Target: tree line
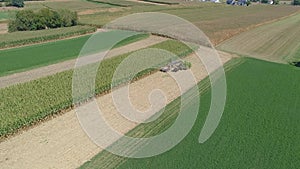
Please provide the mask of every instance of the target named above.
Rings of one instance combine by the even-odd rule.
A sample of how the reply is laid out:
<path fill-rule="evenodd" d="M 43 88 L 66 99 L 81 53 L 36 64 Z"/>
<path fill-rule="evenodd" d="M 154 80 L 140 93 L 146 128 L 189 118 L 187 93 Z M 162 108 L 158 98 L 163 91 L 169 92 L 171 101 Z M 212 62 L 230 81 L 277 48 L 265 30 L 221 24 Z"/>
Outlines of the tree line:
<path fill-rule="evenodd" d="M 0 7 L 5 6 L 3 7 L 14 6 L 20 8 L 24 7 L 24 0 L 0 0 Z"/>
<path fill-rule="evenodd" d="M 66 9 L 56 10 L 58 11 L 47 9 L 49 8 L 44 8 L 39 11 L 35 12 L 31 10 L 21 10 L 17 12 L 15 18 L 9 22 L 9 27 L 8 25 L 9 32 L 22 31 L 29 31 L 46 29 L 63 27 L 67 27 L 74 26 L 78 24 L 78 18 L 77 13 Z"/>

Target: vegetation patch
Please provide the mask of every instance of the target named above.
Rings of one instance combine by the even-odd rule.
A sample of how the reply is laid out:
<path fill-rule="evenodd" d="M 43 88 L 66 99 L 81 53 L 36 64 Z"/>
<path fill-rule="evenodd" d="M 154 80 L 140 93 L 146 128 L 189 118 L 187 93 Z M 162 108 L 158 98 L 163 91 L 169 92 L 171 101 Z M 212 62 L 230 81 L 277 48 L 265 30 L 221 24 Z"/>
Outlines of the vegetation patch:
<path fill-rule="evenodd" d="M 9 32 L 22 31 L 27 31 L 38 30 L 55 28 L 64 27 L 69 27 L 77 25 L 78 20 L 77 13 L 65 9 L 56 11 L 48 9 L 49 8 L 44 8 L 39 11 L 35 12 L 31 10 L 22 10 L 17 12 L 14 20 L 9 21 L 9 26 L 8 28 Z"/>

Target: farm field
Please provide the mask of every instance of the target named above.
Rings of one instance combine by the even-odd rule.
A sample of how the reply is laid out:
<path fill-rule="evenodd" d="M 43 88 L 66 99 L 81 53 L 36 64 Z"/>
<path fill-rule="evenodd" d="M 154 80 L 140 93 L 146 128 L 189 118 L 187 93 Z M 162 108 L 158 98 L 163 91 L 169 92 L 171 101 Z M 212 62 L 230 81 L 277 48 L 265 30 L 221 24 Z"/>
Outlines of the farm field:
<path fill-rule="evenodd" d="M 63 28 L 51 29 L 35 31 L 24 31 L 9 33 L 4 34 L 0 34 L 0 49 L 3 48 L 18 46 L 25 45 L 42 42 L 52 40 L 56 40 L 66 38 L 73 36 L 85 34 L 90 33 L 96 32 L 96 28 L 89 26 L 74 26 L 72 27 L 67 27 Z"/>
<path fill-rule="evenodd" d="M 94 25 L 100 27 L 119 17 L 128 15 L 133 13 L 144 12 L 159 12 L 166 13 L 178 16 L 191 22 L 201 29 L 210 39 L 214 44 L 218 44 L 227 39 L 244 31 L 246 31 L 263 23 L 277 19 L 294 13 L 300 10 L 299 8 L 295 8 L 291 6 L 278 6 L 256 5 L 250 6 L 246 8 L 237 6 L 229 6 L 222 4 L 203 3 L 195 4 L 191 5 L 183 5 L 151 6 L 137 6 L 134 8 L 125 8 L 121 11 L 109 12 L 99 12 L 94 14 L 84 15 L 80 15 L 79 19 L 81 23 Z"/>
<path fill-rule="evenodd" d="M 59 9 L 68 9 L 74 11 L 80 12 L 80 11 L 96 9 L 102 9 L 114 7 L 112 5 L 104 4 L 97 4 L 91 3 L 85 0 L 70 0 L 68 1 L 49 1 L 31 2 L 26 2 L 25 5 L 25 9 L 38 10 L 45 7 L 56 10 Z"/>
<path fill-rule="evenodd" d="M 156 5 L 127 1 L 113 0 L 115 1 L 98 0 L 94 0 L 90 2 L 84 1 L 72 0 L 67 3 L 58 1 L 28 2 L 25 7 L 25 9 L 39 10 L 40 9 L 46 7 L 53 9 L 57 9 L 66 8 L 78 12 L 80 23 L 92 25 L 99 27 L 101 27 L 113 20 L 120 17 L 139 12 L 160 12 L 175 15 L 183 18 L 191 22 L 204 31 L 215 45 L 231 37 L 254 27 L 260 24 L 286 16 L 299 11 L 299 8 L 284 5 L 280 6 L 253 5 L 246 8 L 237 6 L 230 6 L 222 4 L 188 2 L 182 2 L 178 5 Z M 110 5 L 106 3 L 112 3 L 116 5 Z M 276 13 L 272 12 L 276 9 Z"/>
<path fill-rule="evenodd" d="M 297 94 L 300 89 L 299 84 L 298 86 L 300 69 L 289 65 L 278 64 L 249 58 L 239 58 L 243 63 L 226 72 L 228 88 L 226 106 L 220 123 L 212 137 L 203 144 L 198 144 L 198 138 L 206 117 L 210 103 L 210 90 L 204 90 L 206 80 L 199 83 L 199 89 L 202 89 L 200 111 L 194 126 L 185 139 L 172 149 L 160 155 L 148 158 L 134 159 L 129 159 L 114 155 L 106 151 L 102 151 L 90 161 L 85 163 L 81 168 L 142 168 L 146 166 L 150 168 L 192 168 L 292 168 L 297 168 L 300 164 L 299 157 L 300 145 L 298 141 L 300 137 L 299 133 L 300 129 L 298 122 L 300 118 L 299 110 L 300 100 Z M 158 134 L 162 132 L 172 125 L 178 114 L 180 103 L 180 97 L 167 106 L 165 111 L 159 119 L 153 122 L 146 124 L 142 124 L 126 134 L 135 137 L 148 137 Z M 191 97 L 190 103 L 183 108 L 183 113 L 189 113 L 189 107 L 194 104 L 193 93 L 185 93 Z"/>
<path fill-rule="evenodd" d="M 219 45 L 218 48 L 225 51 L 229 51 L 235 53 L 245 56 L 249 56 L 270 61 L 280 62 L 285 63 L 293 61 L 300 61 L 300 26 L 300 13 L 282 20 L 262 26 L 257 28 L 241 34 L 230 39 Z"/>
<path fill-rule="evenodd" d="M 54 75 L 39 79 L 25 83 L 12 86 L 6 88 L 0 89 L 0 95 L 4 97 L 0 97 L 0 137 L 2 137 L 17 130 L 22 127 L 31 125 L 48 116 L 57 113 L 61 110 L 71 107 L 73 101 L 72 96 L 72 80 L 73 70 L 62 72 Z M 101 62 L 99 70 L 106 70 L 104 71 L 98 71 L 95 90 L 96 94 L 102 93 L 110 90 L 112 78 L 115 70 L 119 63 L 130 54 L 130 53 L 107 59 Z M 151 46 L 153 48 L 164 49 L 182 57 L 192 53 L 191 49 L 179 42 L 170 40 Z M 136 75 L 136 78 L 141 77 L 149 73 L 154 70 L 150 69 L 142 72 Z M 129 80 L 125 78 L 118 79 L 117 83 L 121 83 Z M 79 100 L 84 100 L 91 95 L 86 94 Z"/>
<path fill-rule="evenodd" d="M 60 62 L 78 57 L 79 54 L 86 41 L 92 36 L 90 35 L 80 37 L 71 39 L 69 39 L 46 43 L 10 49 L 0 51 L 0 76 L 6 75 L 27 70 Z M 114 47 L 119 47 L 148 37 L 148 34 L 140 34 L 135 32 L 125 31 L 111 31 L 109 32 L 103 32 L 96 35 L 104 38 L 102 39 L 113 36 L 119 37 L 126 36 L 132 36 L 124 40 L 119 43 Z M 109 49 L 110 45 L 110 40 L 105 40 L 101 45 L 101 49 L 97 47 L 97 51 L 104 51 Z"/>

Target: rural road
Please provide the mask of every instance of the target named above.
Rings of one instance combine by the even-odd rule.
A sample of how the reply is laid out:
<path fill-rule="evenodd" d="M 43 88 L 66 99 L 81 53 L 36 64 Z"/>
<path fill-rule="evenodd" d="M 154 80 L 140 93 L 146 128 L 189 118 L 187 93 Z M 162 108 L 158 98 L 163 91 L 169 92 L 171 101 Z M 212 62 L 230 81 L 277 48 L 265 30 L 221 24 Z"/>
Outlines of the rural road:
<path fill-rule="evenodd" d="M 0 77 L 0 88 L 4 88 L 13 85 L 26 82 L 40 78 L 55 74 L 64 71 L 69 70 L 74 68 L 77 59 L 71 59 L 73 60 L 69 60 L 62 62 L 50 65 L 23 72 L 17 73 L 10 75 L 2 77 Z M 168 39 L 162 37 L 156 36 L 150 36 L 149 38 L 132 43 L 118 48 L 112 49 L 112 50 L 108 52 L 107 56 L 105 58 L 113 57 L 140 49 L 145 48 L 164 41 Z M 107 51 L 94 55 L 84 56 L 84 63 L 87 64 L 96 62 L 100 59 L 99 58 L 98 56 L 102 54 L 107 52 Z"/>
<path fill-rule="evenodd" d="M 93 143 L 88 137 L 82 129 L 77 118 L 75 111 L 71 110 L 55 118 L 40 124 L 0 143 L 0 166 L 4 168 L 18 168 L 29 169 L 33 168 L 37 169 L 42 168 L 46 168 L 69 169 L 78 167 L 103 150 Z M 185 77 L 187 70 L 169 74 L 158 72 L 152 74 L 130 84 L 129 98 L 133 106 L 140 111 L 146 111 L 150 106 L 148 97 L 151 92 L 158 89 L 164 93 L 166 105 L 181 95 L 176 81 L 170 76 L 176 76 L 180 79 Z M 109 93 L 97 98 L 97 102 L 106 120 L 113 128 L 121 133 L 126 133 L 139 124 L 126 119 L 118 113 L 113 101 L 112 94 Z M 192 63 L 191 71 L 198 83 L 208 75 L 204 66 L 196 55 L 192 54 L 184 59 Z M 235 56 L 220 51 L 221 63 L 225 63 Z M 115 160 L 108 164 L 108 168 L 119 162 Z M 150 116 L 156 112 L 151 112 L 146 116 Z M 122 87 L 116 90 L 122 90 Z"/>

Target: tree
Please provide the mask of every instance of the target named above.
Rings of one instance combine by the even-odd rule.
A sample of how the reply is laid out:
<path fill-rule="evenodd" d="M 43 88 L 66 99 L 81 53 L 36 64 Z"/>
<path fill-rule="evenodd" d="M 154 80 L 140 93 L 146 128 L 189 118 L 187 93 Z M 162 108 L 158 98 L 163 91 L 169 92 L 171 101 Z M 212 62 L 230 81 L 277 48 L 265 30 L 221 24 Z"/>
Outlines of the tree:
<path fill-rule="evenodd" d="M 300 5 L 300 0 L 294 0 L 293 3 L 293 5 Z"/>
<path fill-rule="evenodd" d="M 31 10 L 21 10 L 16 13 L 15 23 L 14 23 L 16 27 L 17 30 L 21 31 L 32 30 L 33 25 L 35 25 L 35 15 L 33 11 Z"/>
<path fill-rule="evenodd" d="M 266 0 L 261 0 L 261 3 L 268 3 L 270 1 Z"/>
<path fill-rule="evenodd" d="M 63 27 L 68 27 L 77 25 L 78 19 L 77 13 L 66 9 L 61 9 L 63 10 L 59 10 L 58 12 L 61 19 L 61 23 Z"/>
<path fill-rule="evenodd" d="M 18 11 L 16 14 L 15 20 L 10 21 L 9 26 L 9 32 L 20 31 L 36 30 L 45 29 L 45 26 L 43 22 L 43 17 L 39 15 L 37 15 L 31 10 L 20 10 L 22 11 Z"/>
<path fill-rule="evenodd" d="M 78 21 L 77 13 L 68 10 L 64 10 L 56 11 L 45 8 L 37 12 L 33 12 L 32 10 L 21 10 L 16 13 L 15 19 L 10 21 L 9 24 L 9 32 L 18 31 L 38 30 L 50 28 L 66 27 L 73 26 L 77 25 L 77 19 Z"/>
<path fill-rule="evenodd" d="M 24 7 L 24 0 L 12 0 L 11 2 L 12 6 L 16 6 L 16 7 L 20 8 Z"/>
<path fill-rule="evenodd" d="M 47 8 L 43 8 L 45 9 L 41 9 L 38 13 L 38 15 L 42 17 L 42 21 L 46 29 L 47 28 L 55 28 L 60 27 L 62 26 L 61 22 L 61 18 L 57 11 L 50 10 Z"/>
<path fill-rule="evenodd" d="M 251 1 L 249 0 L 247 0 L 246 3 L 246 4 L 248 7 L 251 3 Z"/>

